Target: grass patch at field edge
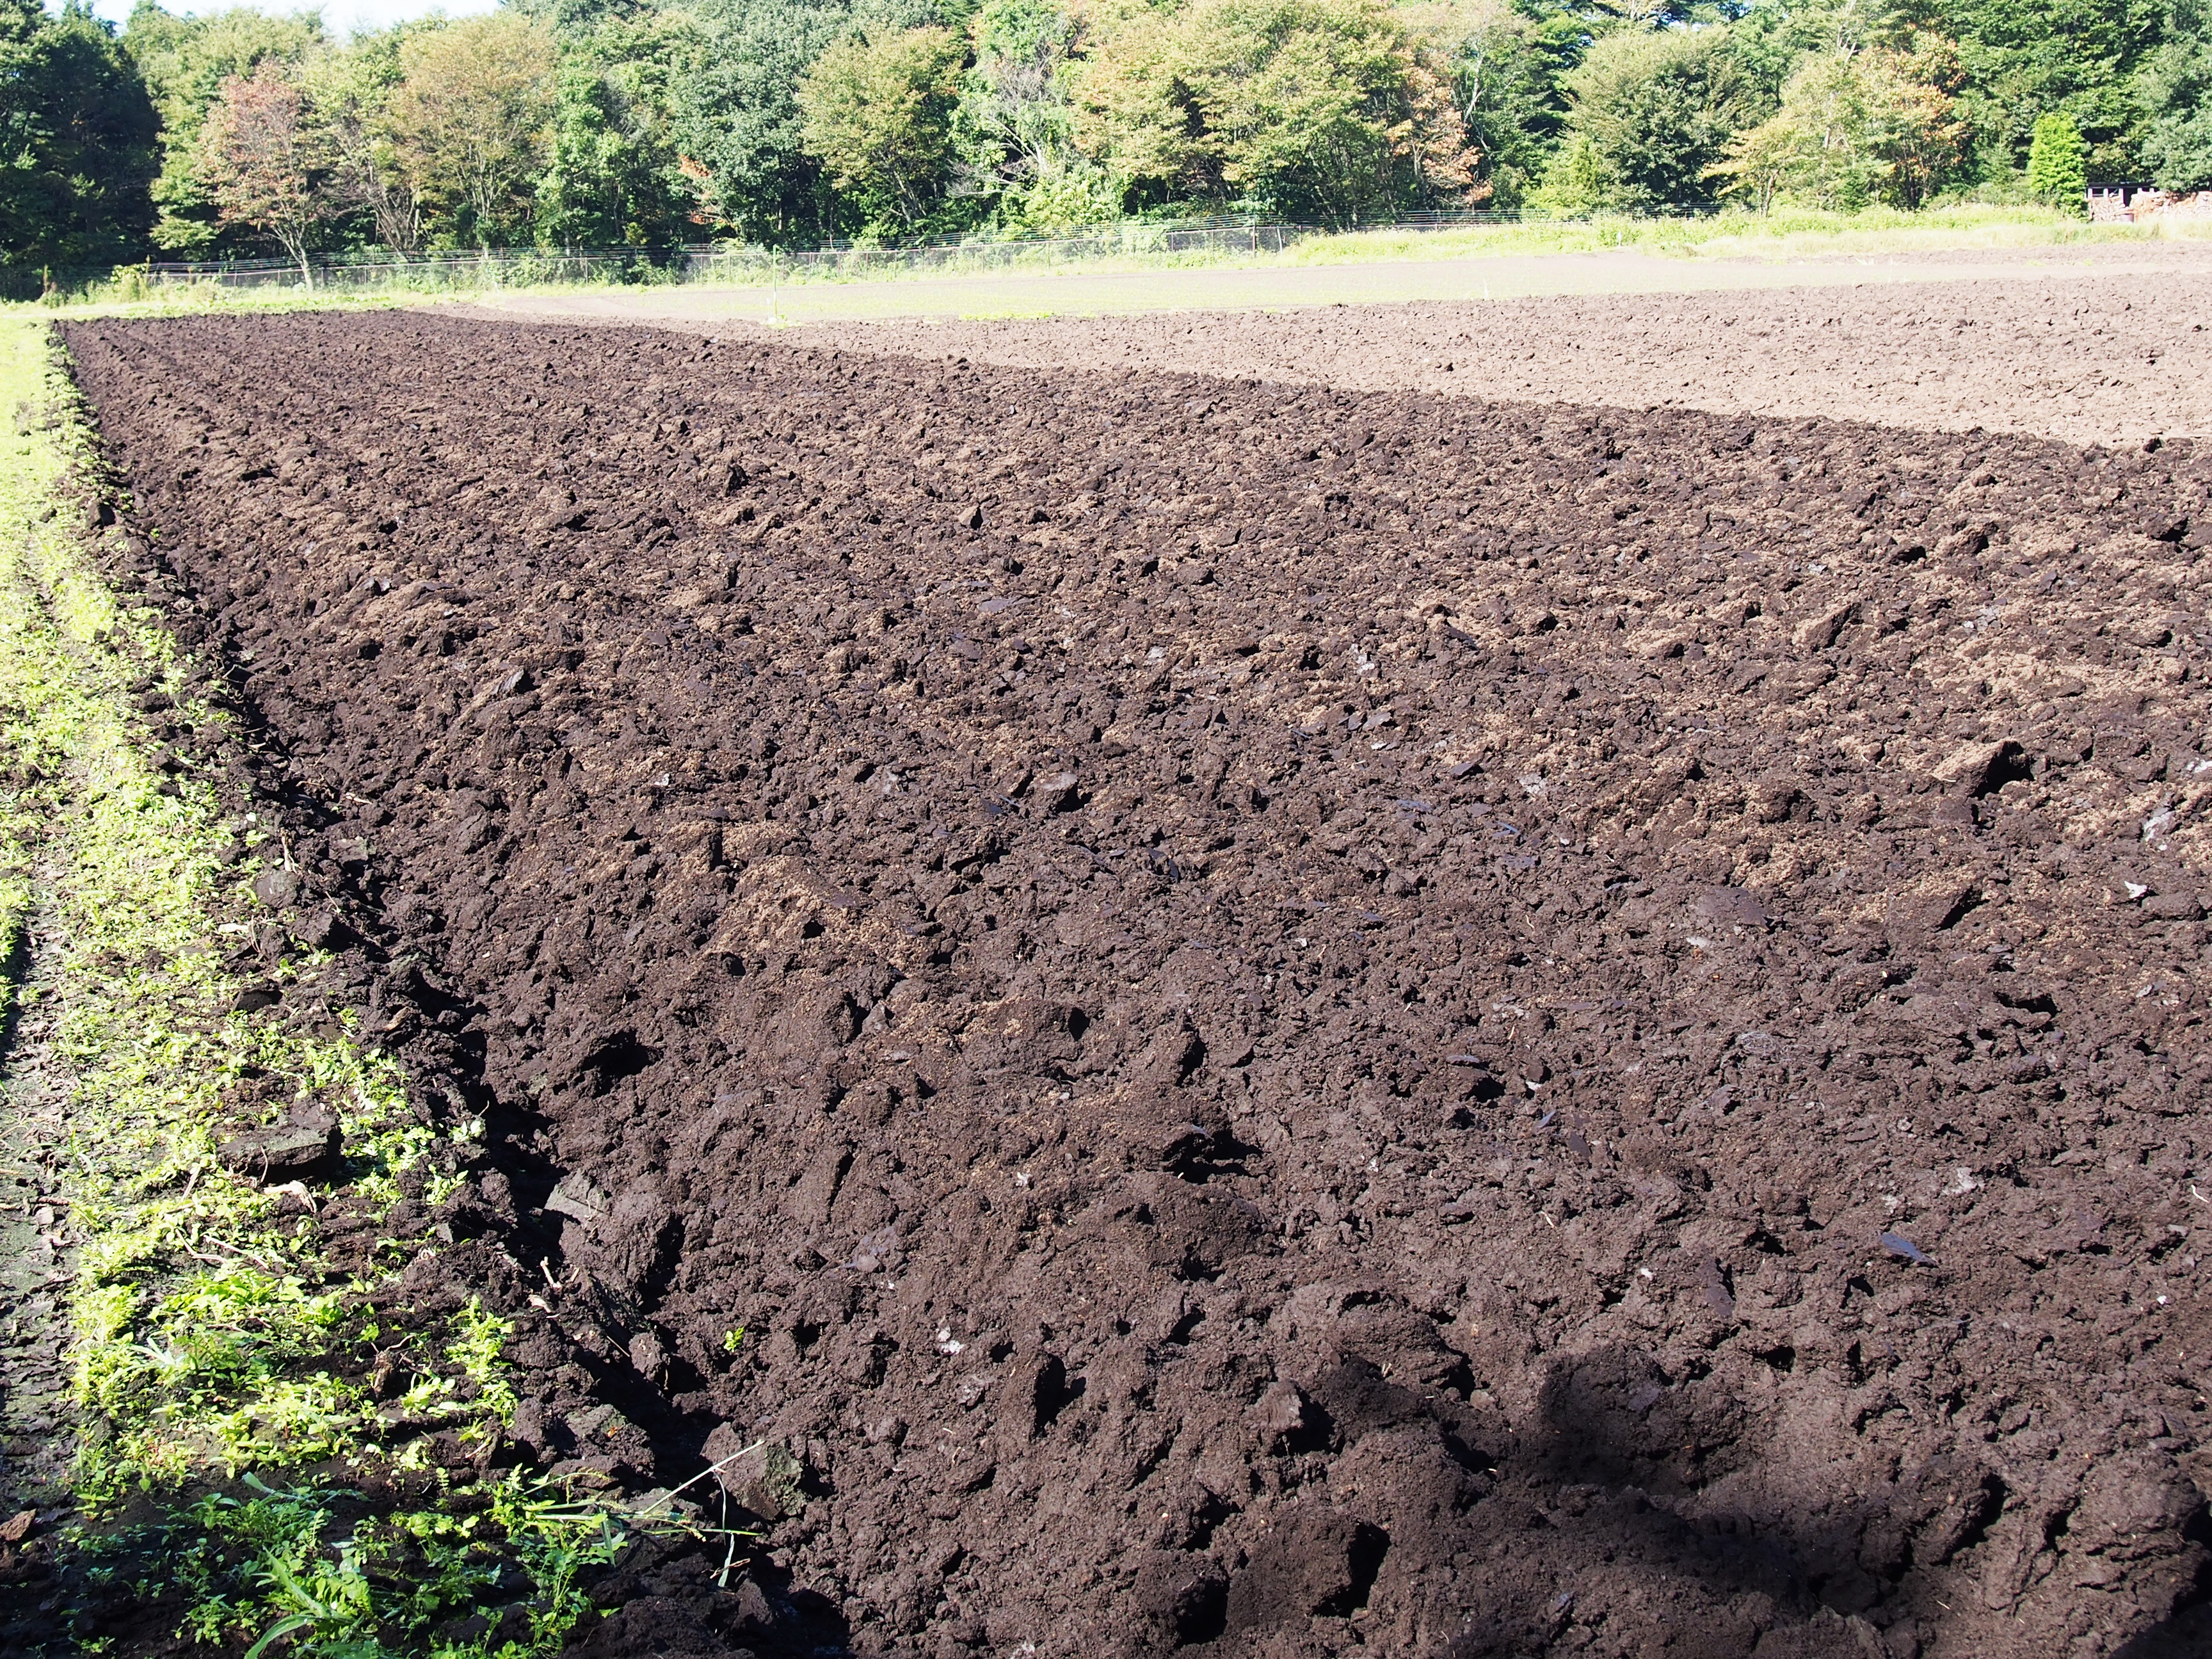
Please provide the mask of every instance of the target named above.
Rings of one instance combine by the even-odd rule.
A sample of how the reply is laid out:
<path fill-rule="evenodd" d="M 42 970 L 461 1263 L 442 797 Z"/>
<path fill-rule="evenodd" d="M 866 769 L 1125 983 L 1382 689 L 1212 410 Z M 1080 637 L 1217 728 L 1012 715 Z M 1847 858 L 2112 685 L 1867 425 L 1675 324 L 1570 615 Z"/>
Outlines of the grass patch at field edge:
<path fill-rule="evenodd" d="M 289 1653 L 515 1659 L 556 1651 L 590 1611 L 584 1584 L 652 1527 L 611 1498 L 570 1493 L 500 1465 L 495 1455 L 514 1399 L 501 1348 L 508 1325 L 475 1297 L 434 1314 L 416 1305 L 398 1270 L 426 1252 L 395 1241 L 350 1271 L 328 1260 L 317 1220 L 339 1212 L 373 1226 L 408 1194 L 434 1205 L 458 1184 L 470 1154 L 414 1117 L 399 1071 L 344 1017 L 331 1024 L 289 1017 L 283 995 L 317 957 L 258 950 L 270 924 L 246 885 L 272 830 L 220 781 L 215 758 L 242 735 L 148 605 L 125 603 L 99 568 L 124 532 L 87 510 L 101 484 L 90 430 L 45 325 L 0 320 L 0 409 L 15 411 L 14 436 L 0 441 L 0 909 L 15 981 L 40 1003 L 40 1040 L 0 1055 L 12 1082 L 33 1071 L 61 1105 L 11 1127 L 63 1200 L 75 1272 L 62 1281 L 76 1444 L 69 1488 L 40 1510 L 37 1535 L 7 1563 L 12 1585 L 50 1584 L 0 1621 L 0 1644 L 11 1653 L 128 1652 L 179 1637 L 234 1653 L 282 1635 Z M 326 1180 L 260 1184 L 222 1155 L 224 1133 L 268 1121 L 333 1123 L 343 1151 Z"/>

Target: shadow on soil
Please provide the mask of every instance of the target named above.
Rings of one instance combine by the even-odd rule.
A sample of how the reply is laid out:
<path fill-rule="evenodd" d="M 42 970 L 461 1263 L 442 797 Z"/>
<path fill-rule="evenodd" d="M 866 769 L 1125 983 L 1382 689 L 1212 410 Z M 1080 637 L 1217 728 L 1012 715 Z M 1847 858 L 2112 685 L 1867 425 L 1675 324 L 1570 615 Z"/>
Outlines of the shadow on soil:
<path fill-rule="evenodd" d="M 21 1014 L 21 993 L 29 971 L 31 948 L 27 926 L 14 938 L 4 955 L 0 955 L 0 1070 L 4 1070 L 13 1057 Z"/>
<path fill-rule="evenodd" d="M 1713 1655 L 1784 1655 L 1801 1659 L 1917 1659 L 1954 1622 L 1929 1571 L 1986 1542 L 2010 1495 L 1995 1474 L 1962 1459 L 1938 1457 L 1881 1491 L 1812 1513 L 1764 1507 L 1683 1517 L 1663 1502 L 1696 1488 L 1676 1485 L 1667 1443 L 1680 1439 L 1686 1425 L 1661 1417 L 1656 1367 L 1649 1353 L 1618 1347 L 1589 1355 L 1548 1379 L 1534 1416 L 1534 1432 L 1513 1436 L 1495 1466 L 1503 1501 L 1526 1498 L 1542 1507 L 1530 1531 L 1550 1527 L 1563 1509 L 1580 1540 L 1607 1561 L 1631 1564 L 1656 1582 L 1686 1579 L 1729 1606 L 1728 1616 L 1706 1621 L 1691 1651 Z M 2118 1649 L 2112 1659 L 2174 1659 L 2212 1652 L 2212 1528 L 2203 1507 L 2143 1578 L 2165 1585 L 2171 1613 Z M 1563 1583 L 1547 1601 L 1484 1613 L 1447 1650 L 1450 1659 L 1515 1659 L 1553 1652 L 1576 1618 L 1577 1590 Z"/>

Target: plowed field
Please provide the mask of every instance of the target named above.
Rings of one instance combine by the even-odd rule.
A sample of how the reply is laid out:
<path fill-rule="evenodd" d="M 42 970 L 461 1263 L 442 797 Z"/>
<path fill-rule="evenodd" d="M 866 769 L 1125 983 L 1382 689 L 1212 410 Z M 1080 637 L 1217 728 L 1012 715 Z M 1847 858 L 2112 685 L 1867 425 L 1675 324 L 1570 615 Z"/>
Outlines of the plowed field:
<path fill-rule="evenodd" d="M 398 314 L 73 325 L 67 340 L 134 500 L 143 582 L 188 644 L 228 662 L 304 884 L 268 884 L 295 919 L 333 903 L 360 935 L 292 1005 L 303 1020 L 352 1010 L 412 1067 L 427 1117 L 485 1116 L 491 1155 L 440 1212 L 416 1208 L 417 1275 L 466 1274 L 519 1322 L 517 1438 L 549 1467 L 668 1483 L 758 1439 L 726 1478 L 766 1532 L 749 1602 L 672 1571 L 609 1589 L 599 1651 L 683 1653 L 763 1649 L 940 1653 L 2021 1655 L 2184 1652 L 2203 1636 L 2207 1178 L 2203 808 L 2212 787 L 2203 569 L 2212 456 L 1796 420 L 1551 408 L 1170 374 L 1060 372 Z"/>
<path fill-rule="evenodd" d="M 1264 272 L 1210 269 L 1099 278 L 1046 276 L 813 283 L 782 289 L 774 313 L 819 348 L 988 362 L 1017 368 L 1183 373 L 1584 407 L 1683 408 L 1778 420 L 1817 416 L 1961 432 L 1976 428 L 2122 447 L 2212 431 L 2212 242 L 2164 242 L 1802 258 L 1660 258 L 1644 254 L 1503 256 Z M 639 323 L 771 340 L 769 294 L 683 287 L 505 294 L 469 309 L 511 319 Z"/>
<path fill-rule="evenodd" d="M 2212 247 L 2177 251 L 2163 265 L 2118 261 L 2059 272 L 2000 264 L 1972 280 L 1782 288 L 1721 294 L 1556 295 L 1486 302 L 1330 307 L 1206 318 L 1107 318 L 1042 321 L 823 321 L 803 331 L 812 343 L 850 350 L 969 356 L 1012 367 L 1109 368 L 1258 376 L 1267 380 L 1589 406 L 1684 408 L 1775 420 L 1821 416 L 1959 432 L 1978 428 L 2132 447 L 2149 439 L 2212 433 Z"/>

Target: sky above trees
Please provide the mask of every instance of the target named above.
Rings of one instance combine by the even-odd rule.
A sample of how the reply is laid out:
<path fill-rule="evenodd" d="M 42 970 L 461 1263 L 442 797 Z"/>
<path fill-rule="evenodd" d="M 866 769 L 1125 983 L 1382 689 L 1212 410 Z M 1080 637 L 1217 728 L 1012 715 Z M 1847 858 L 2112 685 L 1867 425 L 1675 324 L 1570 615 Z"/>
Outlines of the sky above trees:
<path fill-rule="evenodd" d="M 337 36 L 348 37 L 363 31 L 380 30 L 437 15 L 457 17 L 481 15 L 496 9 L 497 0 L 331 0 L 320 9 L 325 26 Z M 95 0 L 90 9 L 96 17 L 119 27 L 127 22 L 137 0 Z M 204 15 L 221 9 L 173 5 L 166 9 L 180 16 Z M 252 9 L 275 16 L 300 9 L 276 3 L 262 3 Z"/>

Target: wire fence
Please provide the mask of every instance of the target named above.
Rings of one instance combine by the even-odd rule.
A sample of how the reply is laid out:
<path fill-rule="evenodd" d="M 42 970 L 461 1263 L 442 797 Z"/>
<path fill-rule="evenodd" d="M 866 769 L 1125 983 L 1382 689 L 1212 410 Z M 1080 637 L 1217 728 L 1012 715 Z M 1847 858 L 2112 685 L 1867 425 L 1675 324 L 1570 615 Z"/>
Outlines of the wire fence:
<path fill-rule="evenodd" d="M 118 270 L 113 278 L 158 290 L 179 287 L 435 292 L 572 285 L 751 285 L 1054 267 L 1121 259 L 1152 260 L 1274 255 L 1310 237 L 1340 234 L 1341 228 L 1261 219 L 1216 218 L 1170 222 L 1124 222 L 1049 235 L 949 237 L 896 246 L 842 242 L 799 251 L 731 245 L 696 245 L 657 249 L 513 249 L 397 255 L 383 251 L 313 257 L 306 263 L 274 259 L 155 263 Z M 1518 211 L 1420 214 L 1358 229 L 1413 233 L 1519 222 Z"/>

